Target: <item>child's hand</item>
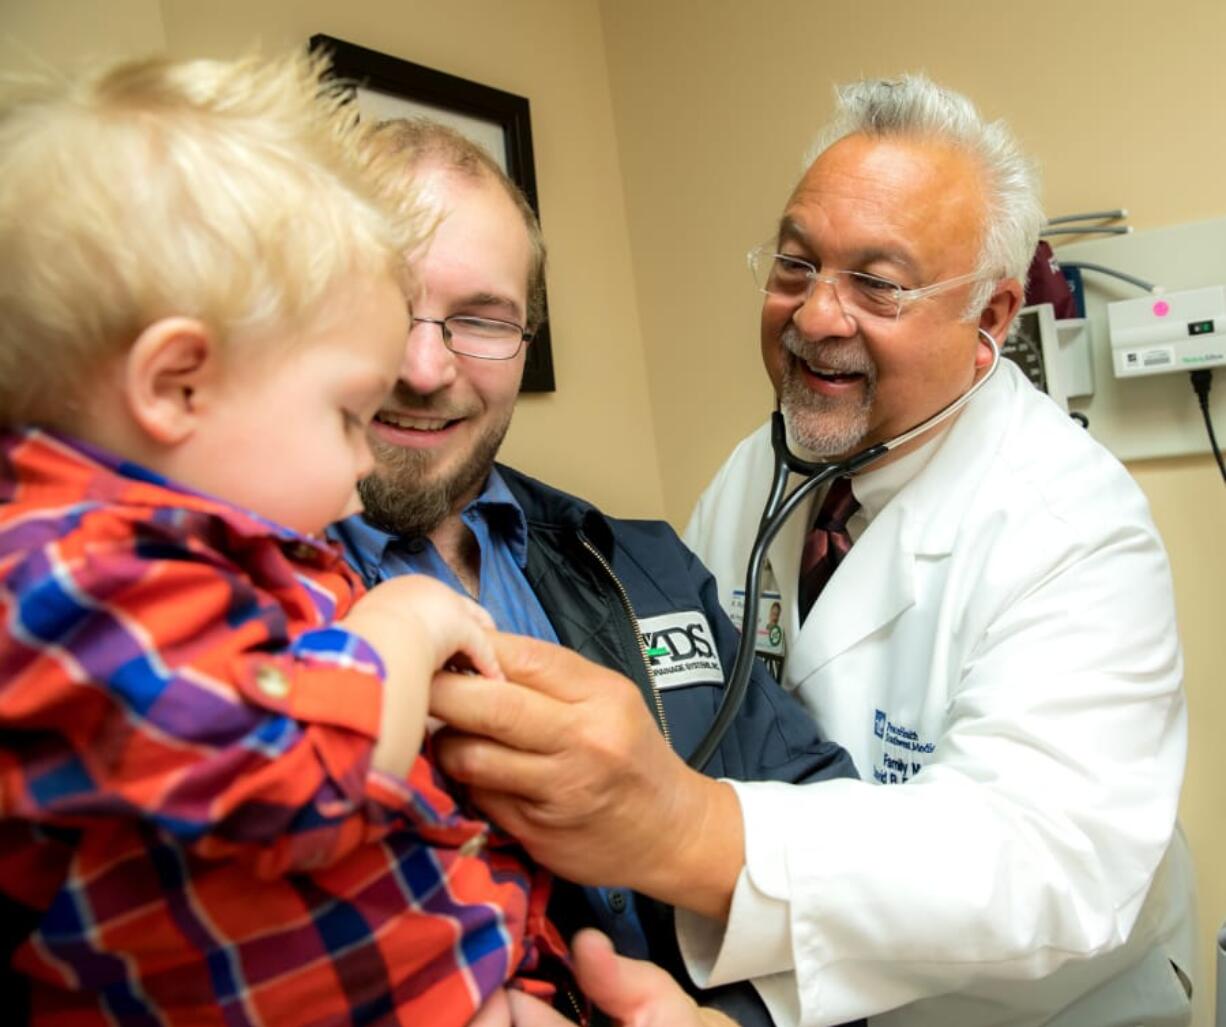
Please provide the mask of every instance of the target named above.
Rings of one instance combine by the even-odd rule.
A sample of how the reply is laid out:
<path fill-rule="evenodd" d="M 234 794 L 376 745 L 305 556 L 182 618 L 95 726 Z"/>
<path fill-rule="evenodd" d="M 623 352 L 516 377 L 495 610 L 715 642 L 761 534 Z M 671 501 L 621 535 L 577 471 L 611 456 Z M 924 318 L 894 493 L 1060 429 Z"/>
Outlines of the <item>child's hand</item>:
<path fill-rule="evenodd" d="M 470 598 L 461 596 L 449 587 L 427 576 L 414 574 L 400 577 L 382 583 L 369 593 L 367 598 L 377 593 L 402 610 L 416 617 L 421 623 L 425 637 L 433 644 L 434 652 L 433 670 L 439 670 L 454 663 L 455 669 L 472 670 L 486 677 L 499 679 L 503 676 L 496 657 L 491 635 L 497 629 L 490 614 Z"/>
<path fill-rule="evenodd" d="M 404 776 L 417 754 L 425 728 L 429 687 L 434 673 L 451 662 L 489 678 L 503 677 L 492 643 L 495 626 L 490 616 L 476 603 L 435 580 L 423 575 L 404 575 L 379 584 L 358 600 L 340 625 L 364 637 L 381 656 L 386 669 L 381 732 L 372 757 L 373 767 L 396 776 Z"/>
<path fill-rule="evenodd" d="M 394 578 L 378 584 L 357 602 L 345 623 L 366 636 L 385 658 L 387 645 L 412 645 L 428 647 L 431 670 L 437 670 L 456 661 L 462 669 L 472 669 L 486 677 L 502 679 L 491 636 L 496 629 L 491 616 L 476 603 L 428 576 L 413 574 Z M 377 621 L 376 638 L 362 629 L 367 619 Z"/>

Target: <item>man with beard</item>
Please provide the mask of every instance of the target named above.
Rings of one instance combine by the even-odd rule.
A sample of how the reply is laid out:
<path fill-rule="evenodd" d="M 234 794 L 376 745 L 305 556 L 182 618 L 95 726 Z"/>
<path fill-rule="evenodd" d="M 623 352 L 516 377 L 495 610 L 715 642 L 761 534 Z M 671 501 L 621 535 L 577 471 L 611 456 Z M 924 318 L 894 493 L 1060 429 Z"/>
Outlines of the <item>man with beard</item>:
<path fill-rule="evenodd" d="M 544 249 L 535 217 L 520 193 L 485 153 L 458 133 L 427 120 L 387 123 L 382 130 L 386 148 L 404 156 L 406 176 L 438 218 L 429 246 L 415 261 L 419 287 L 398 382 L 371 427 L 377 471 L 360 486 L 366 512 L 331 529 L 368 585 L 405 573 L 426 573 L 481 601 L 502 631 L 566 646 L 589 660 L 546 646 L 503 638 L 498 654 L 508 681 L 495 683 L 500 695 L 466 703 L 463 691 L 475 683 L 457 675 L 436 685 L 436 699 L 459 707 L 443 720 L 486 715 L 520 683 L 589 688 L 597 700 L 592 735 L 604 739 L 644 737 L 661 744 L 629 774 L 650 790 L 667 788 L 667 780 L 652 774 L 663 753 L 670 768 L 695 749 L 713 719 L 736 648 L 736 632 L 719 607 L 712 578 L 663 522 L 617 521 L 576 499 L 495 462 L 519 390 L 526 346 L 542 317 Z M 810 716 L 759 666 L 744 709 L 707 769 L 711 775 L 749 780 L 811 781 L 855 773 L 841 749 L 821 739 Z M 557 866 L 562 875 L 597 888 L 558 887 L 551 912 L 565 927 L 600 925 L 624 955 L 651 960 L 684 977 L 674 939 L 671 910 L 620 887 L 625 872 Z M 751 986 L 735 985 L 702 997 L 705 1003 L 726 1010 L 747 1026 L 771 1022 Z M 734 803 L 730 790 L 692 772 L 687 778 L 717 802 Z M 564 793 L 582 786 L 560 766 L 550 769 L 548 788 Z M 624 805 L 611 814 L 609 824 L 636 816 Z"/>
<path fill-rule="evenodd" d="M 704 984 L 753 978 L 778 1024 L 825 1025 L 864 1015 L 875 1025 L 924 1027 L 1172 1025 L 1189 1021 L 1194 920 L 1189 862 L 1175 819 L 1186 750 L 1186 718 L 1169 565 L 1142 495 L 1125 470 L 1006 360 L 957 416 L 813 499 L 771 545 L 765 593 L 781 597 L 783 682 L 814 711 L 823 730 L 849 748 L 865 779 L 794 785 L 730 782 L 738 804 L 714 817 L 700 787 L 664 764 L 655 773 L 670 784 L 655 806 L 625 775 L 646 749 L 629 743 L 621 759 L 568 742 L 570 766 L 590 768 L 584 795 L 525 798 L 526 782 L 558 756 L 540 741 L 474 726 L 499 740 L 459 740 L 443 754 L 445 767 L 484 791 L 484 802 L 549 866 L 586 852 L 589 866 L 629 867 L 628 883 L 674 904 L 688 968 Z M 840 92 L 838 115 L 785 206 L 776 237 L 751 256 L 763 297 L 760 346 L 794 449 L 811 459 L 840 460 L 919 425 L 982 379 L 1023 300 L 1022 284 L 1042 223 L 1032 171 L 1001 123 L 985 124 L 968 101 L 920 77 L 857 83 Z M 725 605 L 739 587 L 773 469 L 766 426 L 740 444 L 701 500 L 685 537 L 715 572 Z M 645 866 L 633 861 L 665 821 L 682 844 Z M 611 833 L 601 815 L 612 793 L 642 821 Z M 562 737 L 566 708 L 555 703 L 553 737 Z"/>

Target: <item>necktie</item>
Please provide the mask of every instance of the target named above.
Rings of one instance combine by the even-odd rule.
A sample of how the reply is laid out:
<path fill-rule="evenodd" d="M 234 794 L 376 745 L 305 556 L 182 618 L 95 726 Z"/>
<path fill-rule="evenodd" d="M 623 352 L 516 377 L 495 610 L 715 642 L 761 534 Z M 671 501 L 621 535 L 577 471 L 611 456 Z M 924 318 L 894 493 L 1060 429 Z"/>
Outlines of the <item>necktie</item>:
<path fill-rule="evenodd" d="M 852 545 L 846 526 L 847 522 L 860 506 L 852 494 L 850 477 L 842 476 L 833 481 L 806 538 L 801 557 L 799 580 L 799 619 L 802 624 L 816 599 Z"/>

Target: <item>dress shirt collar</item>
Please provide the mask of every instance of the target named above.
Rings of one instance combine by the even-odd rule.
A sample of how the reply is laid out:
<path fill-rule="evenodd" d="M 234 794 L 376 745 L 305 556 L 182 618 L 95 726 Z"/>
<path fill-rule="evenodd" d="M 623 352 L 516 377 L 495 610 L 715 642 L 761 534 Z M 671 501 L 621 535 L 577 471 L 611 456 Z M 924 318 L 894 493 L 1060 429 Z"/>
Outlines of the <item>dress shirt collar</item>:
<path fill-rule="evenodd" d="M 480 494 L 461 510 L 461 517 L 470 528 L 478 521 L 484 521 L 502 544 L 506 546 L 519 568 L 525 569 L 527 561 L 527 522 L 524 511 L 495 467 L 490 473 Z M 337 523 L 329 529 L 329 536 L 340 541 L 361 566 L 374 568 L 383 566 L 389 548 L 402 547 L 413 553 L 420 553 L 425 547 L 425 540 L 392 533 L 370 522 L 364 515 L 358 514 Z"/>
<path fill-rule="evenodd" d="M 938 433 L 932 438 L 928 439 L 917 449 L 882 467 L 867 469 L 852 478 L 852 492 L 861 505 L 858 514 L 865 528 L 887 504 L 925 467 L 939 447 L 943 433 Z"/>

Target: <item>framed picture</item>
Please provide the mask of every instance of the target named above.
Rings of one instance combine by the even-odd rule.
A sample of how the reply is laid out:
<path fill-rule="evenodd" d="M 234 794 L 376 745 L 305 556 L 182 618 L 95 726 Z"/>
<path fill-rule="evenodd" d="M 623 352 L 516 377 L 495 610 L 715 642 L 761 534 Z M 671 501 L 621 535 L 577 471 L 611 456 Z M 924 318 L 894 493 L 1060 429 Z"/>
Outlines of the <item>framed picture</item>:
<path fill-rule="evenodd" d="M 528 99 L 523 97 L 322 34 L 311 36 L 310 48 L 330 53 L 334 75 L 357 82 L 356 99 L 361 116 L 379 120 L 423 114 L 449 125 L 486 149 L 523 193 L 539 220 L 539 206 L 534 164 Z M 522 392 L 550 392 L 556 389 L 551 348 L 550 327 L 547 318 L 528 347 Z"/>

